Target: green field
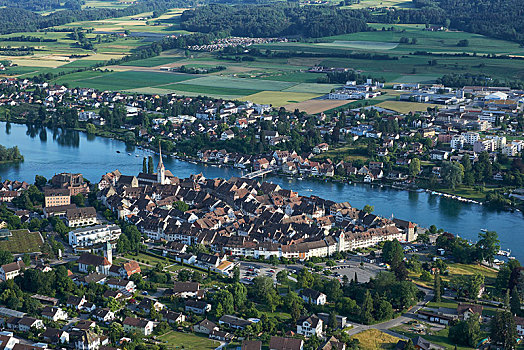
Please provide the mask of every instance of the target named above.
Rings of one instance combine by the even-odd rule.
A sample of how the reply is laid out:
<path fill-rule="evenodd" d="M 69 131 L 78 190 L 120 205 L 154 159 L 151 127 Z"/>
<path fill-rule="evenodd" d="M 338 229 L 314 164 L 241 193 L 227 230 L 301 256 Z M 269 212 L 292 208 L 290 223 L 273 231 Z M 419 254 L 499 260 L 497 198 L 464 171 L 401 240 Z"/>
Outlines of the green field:
<path fill-rule="evenodd" d="M 160 88 L 170 91 L 174 91 L 194 93 L 200 94 L 204 96 L 207 95 L 219 95 L 238 96 L 242 96 L 254 94 L 261 90 L 247 89 L 232 87 L 206 86 L 193 84 L 181 83 L 177 83 L 163 86 Z M 194 81 L 190 81 L 191 83 Z"/>
<path fill-rule="evenodd" d="M 0 249 L 9 251 L 12 253 L 27 253 L 36 252 L 40 251 L 43 244 L 42 235 L 38 232 L 30 232 L 27 230 L 14 230 L 10 232 L 13 234 L 5 241 L 0 241 Z"/>
<path fill-rule="evenodd" d="M 219 342 L 210 339 L 206 337 L 188 333 L 184 333 L 173 331 L 171 331 L 161 336 L 157 336 L 158 340 L 168 343 L 166 344 L 169 349 L 174 349 L 197 350 L 204 350 L 208 349 L 211 350 L 216 348 L 219 344 Z"/>
<path fill-rule="evenodd" d="M 184 57 L 162 56 L 156 56 L 158 57 L 153 57 L 141 60 L 136 61 L 132 61 L 121 64 L 123 66 L 149 67 L 161 66 L 167 64 L 173 63 L 181 60 L 185 58 Z"/>
<path fill-rule="evenodd" d="M 80 72 L 72 81 L 69 76 L 61 77 L 54 82 L 61 83 L 68 82 L 71 86 L 86 87 L 102 90 L 112 90 L 119 91 L 154 86 L 165 85 L 186 80 L 193 79 L 194 76 L 185 74 L 152 72 L 132 71 L 128 71 L 105 73 L 94 71 Z"/>

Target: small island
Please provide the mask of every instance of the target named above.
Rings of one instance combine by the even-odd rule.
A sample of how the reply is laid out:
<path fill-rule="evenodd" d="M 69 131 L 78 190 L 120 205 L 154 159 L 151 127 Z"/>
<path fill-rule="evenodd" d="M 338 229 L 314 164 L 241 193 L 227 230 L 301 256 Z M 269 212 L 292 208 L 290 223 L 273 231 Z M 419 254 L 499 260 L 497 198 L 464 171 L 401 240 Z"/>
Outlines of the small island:
<path fill-rule="evenodd" d="M 4 147 L 6 146 L 0 145 L 0 163 L 22 162 L 24 159 L 23 155 L 20 152 L 19 148 L 16 146 L 9 148 Z"/>

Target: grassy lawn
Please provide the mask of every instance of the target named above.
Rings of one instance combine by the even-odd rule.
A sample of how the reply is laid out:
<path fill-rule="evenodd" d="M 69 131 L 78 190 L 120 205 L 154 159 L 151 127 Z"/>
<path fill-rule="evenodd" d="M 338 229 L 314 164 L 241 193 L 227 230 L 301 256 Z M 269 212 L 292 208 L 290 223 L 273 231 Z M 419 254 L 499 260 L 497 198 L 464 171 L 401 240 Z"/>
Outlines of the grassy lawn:
<path fill-rule="evenodd" d="M 12 253 L 26 253 L 37 252 L 41 250 L 43 243 L 42 237 L 39 232 L 30 232 L 27 230 L 14 230 L 10 232 L 13 234 L 5 241 L 0 241 L 0 249 L 9 251 Z"/>
<path fill-rule="evenodd" d="M 492 284 L 495 280 L 497 275 L 497 271 L 493 269 L 480 265 L 468 264 L 453 263 L 448 265 L 449 267 L 449 276 L 442 276 L 442 280 L 448 280 L 454 276 L 465 275 L 473 275 L 477 273 L 483 274 L 486 280 L 486 284 Z"/>
<path fill-rule="evenodd" d="M 364 155 L 366 151 L 366 145 L 357 144 L 359 145 L 347 145 L 337 148 L 333 149 L 329 149 L 329 150 L 316 156 L 312 159 L 319 161 L 324 160 L 328 158 L 333 159 L 337 159 L 341 158 L 347 161 L 353 161 L 357 159 L 362 159 L 365 163 L 369 158 Z"/>
<path fill-rule="evenodd" d="M 210 339 L 206 337 L 193 334 L 172 331 L 158 337 L 158 339 L 167 343 L 168 349 L 177 349 L 194 350 L 198 350 L 215 349 L 219 344 L 219 342 Z"/>
<path fill-rule="evenodd" d="M 165 260 L 160 258 L 154 257 L 140 253 L 137 256 L 128 254 L 124 256 L 126 257 L 125 258 L 137 261 L 141 264 L 144 260 L 147 264 L 154 266 L 158 263 L 164 263 L 162 264 L 169 263 L 169 262 Z"/>
<path fill-rule="evenodd" d="M 426 305 L 429 307 L 434 308 L 441 308 L 439 307 L 445 308 L 456 309 L 458 305 L 458 303 L 451 301 L 447 301 L 444 299 L 443 301 L 439 302 L 430 302 Z"/>
<path fill-rule="evenodd" d="M 486 196 L 484 192 L 477 190 L 471 187 L 463 186 L 457 186 L 454 190 L 450 188 L 440 188 L 434 189 L 438 192 L 445 193 L 462 197 L 474 200 L 480 201 L 484 201 Z"/>
<path fill-rule="evenodd" d="M 365 350 L 388 349 L 393 349 L 400 338 L 395 337 L 375 329 L 370 329 L 359 333 L 351 338 L 359 340 L 359 345 L 360 349 Z"/>

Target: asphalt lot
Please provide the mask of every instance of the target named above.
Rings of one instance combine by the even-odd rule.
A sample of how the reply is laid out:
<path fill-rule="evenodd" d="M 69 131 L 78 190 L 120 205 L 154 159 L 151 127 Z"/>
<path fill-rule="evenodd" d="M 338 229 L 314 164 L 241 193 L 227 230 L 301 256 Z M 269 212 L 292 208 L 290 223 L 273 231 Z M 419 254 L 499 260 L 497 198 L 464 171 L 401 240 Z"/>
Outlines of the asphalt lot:
<path fill-rule="evenodd" d="M 331 270 L 332 274 L 330 275 L 325 275 L 321 270 L 319 273 L 329 278 L 336 278 L 342 282 L 343 280 L 343 276 L 346 275 L 349 280 L 354 279 L 355 273 L 359 282 L 367 282 L 381 271 L 385 271 L 385 268 L 377 266 L 379 265 L 365 262 L 361 262 L 360 257 L 351 257 L 342 261 L 337 261 L 336 265 L 332 267 L 326 267 L 324 263 L 315 264 L 321 266 L 325 269 Z M 280 264 L 276 266 L 267 263 L 259 262 L 249 262 L 243 261 L 239 263 L 240 271 L 241 282 L 248 283 L 255 277 L 260 276 L 265 276 L 272 277 L 276 282 L 276 274 L 282 270 L 286 270 L 290 273 L 306 268 L 304 264 L 296 264 L 284 265 Z"/>

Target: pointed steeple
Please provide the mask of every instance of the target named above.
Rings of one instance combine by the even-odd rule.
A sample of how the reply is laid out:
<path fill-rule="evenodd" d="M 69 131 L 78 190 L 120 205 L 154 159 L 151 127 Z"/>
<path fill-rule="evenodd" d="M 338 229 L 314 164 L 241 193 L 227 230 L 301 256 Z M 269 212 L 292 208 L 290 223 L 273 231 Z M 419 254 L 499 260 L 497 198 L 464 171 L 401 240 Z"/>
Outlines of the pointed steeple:
<path fill-rule="evenodd" d="M 164 184 L 166 184 L 165 168 L 163 162 L 161 150 L 161 144 L 159 141 L 159 162 L 157 168 L 157 182 L 163 185 Z"/>
<path fill-rule="evenodd" d="M 161 143 L 159 140 L 159 164 L 158 162 L 157 170 L 164 169 L 165 169 L 163 164 L 161 148 Z"/>

